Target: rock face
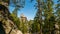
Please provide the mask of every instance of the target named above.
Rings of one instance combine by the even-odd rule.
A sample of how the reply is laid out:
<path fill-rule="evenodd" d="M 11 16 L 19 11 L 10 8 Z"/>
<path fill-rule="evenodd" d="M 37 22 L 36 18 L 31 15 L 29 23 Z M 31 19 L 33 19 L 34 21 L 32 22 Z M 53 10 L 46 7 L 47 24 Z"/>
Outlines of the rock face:
<path fill-rule="evenodd" d="M 6 34 L 1 22 L 0 23 L 0 34 Z"/>
<path fill-rule="evenodd" d="M 5 8 L 5 6 L 0 4 L 0 34 L 17 34 L 17 32 L 16 32 L 18 29 L 12 20 L 12 19 L 10 15 L 9 10 L 8 10 L 6 6 Z"/>

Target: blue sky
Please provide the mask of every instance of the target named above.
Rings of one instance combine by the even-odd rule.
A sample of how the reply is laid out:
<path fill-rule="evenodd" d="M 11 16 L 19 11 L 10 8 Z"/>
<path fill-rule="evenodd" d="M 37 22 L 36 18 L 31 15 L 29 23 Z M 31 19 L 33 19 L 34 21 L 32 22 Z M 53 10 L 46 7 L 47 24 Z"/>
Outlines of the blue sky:
<path fill-rule="evenodd" d="M 26 0 L 26 2 L 24 8 L 23 8 L 19 10 L 18 11 L 18 16 L 19 18 L 22 12 L 25 16 L 26 16 L 28 20 L 33 19 L 34 19 L 35 15 L 36 15 L 36 11 L 37 11 L 34 6 L 36 1 L 33 1 L 31 4 L 30 0 Z M 10 13 L 11 12 L 12 12 L 14 8 L 15 7 L 9 6 Z M 56 1 L 58 0 L 54 0 L 54 3 L 58 3 Z"/>

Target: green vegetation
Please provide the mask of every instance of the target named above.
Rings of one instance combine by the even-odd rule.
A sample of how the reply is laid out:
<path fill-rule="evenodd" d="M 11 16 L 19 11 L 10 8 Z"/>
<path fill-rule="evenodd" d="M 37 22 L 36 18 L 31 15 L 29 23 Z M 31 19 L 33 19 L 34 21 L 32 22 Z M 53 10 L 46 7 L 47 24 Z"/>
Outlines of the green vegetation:
<path fill-rule="evenodd" d="M 60 31 L 60 0 L 57 1 L 57 5 L 56 3 L 55 5 L 53 0 L 36 0 L 37 4 L 36 9 L 37 7 L 37 11 L 36 14 L 34 18 L 34 20 L 29 20 L 31 21 L 25 20 L 28 22 L 24 22 L 21 20 L 20 22 L 20 18 L 17 16 L 18 10 L 19 10 L 24 7 L 25 3 L 25 0 L 20 0 L 16 1 L 18 0 L 12 0 L 14 1 L 11 0 L 13 4 L 13 5 L 15 8 L 12 12 L 10 16 L 12 16 L 12 19 L 14 23 L 18 28 L 20 30 L 24 33 L 30 32 L 29 33 L 43 34 L 57 34 L 57 33 L 59 34 L 60 34 L 60 33 L 59 33 Z M 56 28 L 56 23 L 58 26 Z M 31 0 L 31 2 L 33 1 L 35 0 Z M 59 32 L 56 32 L 58 31 L 59 31 Z M 17 2 L 18 2 L 18 3 L 17 4 Z M 21 2 L 21 3 L 20 4 L 20 2 Z M 12 6 L 12 5 L 11 4 L 11 6 Z M 43 18 L 44 18 L 44 19 L 43 20 Z"/>

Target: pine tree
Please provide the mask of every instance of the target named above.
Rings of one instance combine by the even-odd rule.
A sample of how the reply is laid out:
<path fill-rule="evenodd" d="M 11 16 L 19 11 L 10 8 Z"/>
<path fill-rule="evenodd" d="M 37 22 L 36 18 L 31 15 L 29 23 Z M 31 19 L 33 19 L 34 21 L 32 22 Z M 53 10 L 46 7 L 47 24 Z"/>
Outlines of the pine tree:
<path fill-rule="evenodd" d="M 10 4 L 9 5 L 13 7 L 15 7 L 15 10 L 14 8 L 13 12 L 17 17 L 18 11 L 19 10 L 24 7 L 25 3 L 25 0 L 10 0 Z M 12 4 L 11 5 L 11 3 L 12 3 Z"/>
<path fill-rule="evenodd" d="M 36 27 L 36 31 L 39 32 L 39 34 L 42 34 L 42 12 L 43 10 L 42 9 L 43 9 L 43 0 L 36 0 L 37 1 L 37 12 L 35 18 L 34 18 L 34 23 L 36 23 L 35 27 Z M 37 25 L 38 24 L 38 25 Z M 39 28 L 38 27 L 39 27 Z M 38 29 L 37 29 L 38 28 Z"/>
<path fill-rule="evenodd" d="M 10 2 L 9 6 L 15 7 L 14 8 L 14 9 L 11 14 L 12 18 L 16 25 L 17 25 L 18 29 L 22 29 L 20 27 L 20 20 L 17 15 L 18 14 L 18 10 L 19 10 L 24 7 L 25 3 L 25 0 L 10 0 Z"/>
<path fill-rule="evenodd" d="M 54 12 L 53 9 L 53 3 L 54 5 L 53 0 L 45 0 L 44 3 L 45 1 L 44 12 L 44 18 L 45 16 L 44 23 L 44 28 L 43 26 L 44 30 L 43 28 L 44 34 L 52 34 L 53 33 L 54 34 L 54 30 L 55 22 L 55 18 L 53 12 Z"/>

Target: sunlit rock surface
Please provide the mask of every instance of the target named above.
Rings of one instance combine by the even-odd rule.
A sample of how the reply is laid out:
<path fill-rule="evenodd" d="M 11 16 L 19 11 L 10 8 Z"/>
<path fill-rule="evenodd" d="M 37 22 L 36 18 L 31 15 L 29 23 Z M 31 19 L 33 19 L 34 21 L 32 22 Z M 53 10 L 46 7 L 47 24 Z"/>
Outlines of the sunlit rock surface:
<path fill-rule="evenodd" d="M 17 34 L 21 34 L 23 33 L 19 30 L 16 30 Z"/>

